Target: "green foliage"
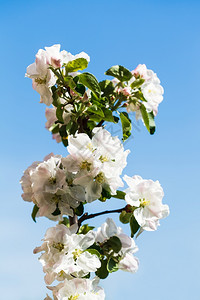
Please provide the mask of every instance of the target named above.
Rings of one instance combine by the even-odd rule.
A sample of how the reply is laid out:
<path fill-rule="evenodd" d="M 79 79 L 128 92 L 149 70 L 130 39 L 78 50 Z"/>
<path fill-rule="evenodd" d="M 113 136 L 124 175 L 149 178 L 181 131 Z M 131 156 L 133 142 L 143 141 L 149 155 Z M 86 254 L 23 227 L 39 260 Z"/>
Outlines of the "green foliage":
<path fill-rule="evenodd" d="M 154 120 L 154 116 L 153 112 L 149 112 L 151 113 L 148 113 L 149 120 L 150 134 L 154 134 L 156 129 L 155 121 Z"/>
<path fill-rule="evenodd" d="M 90 253 L 90 254 L 95 255 L 100 258 L 101 256 L 99 252 L 100 251 L 95 250 L 97 249 L 92 249 L 91 248 L 84 250 Z"/>
<path fill-rule="evenodd" d="M 101 108 L 95 104 L 94 104 L 88 108 L 87 111 L 88 112 L 93 113 L 103 118 L 104 118 L 104 114 Z"/>
<path fill-rule="evenodd" d="M 118 269 L 118 262 L 114 257 L 110 257 L 108 260 L 107 267 L 107 269 L 109 273 L 116 272 Z"/>
<path fill-rule="evenodd" d="M 59 222 L 59 224 L 63 224 L 68 227 L 70 227 L 70 223 L 68 218 L 67 217 L 63 217 L 63 220 Z"/>
<path fill-rule="evenodd" d="M 58 209 L 58 205 L 57 207 L 53 213 L 52 214 L 53 216 L 57 216 L 61 214 L 61 212 L 59 208 Z"/>
<path fill-rule="evenodd" d="M 102 190 L 101 197 L 99 199 L 100 201 L 105 202 L 106 200 L 111 198 L 112 197 L 110 193 L 110 191 L 109 191 L 104 188 L 102 188 Z"/>
<path fill-rule="evenodd" d="M 86 224 L 82 225 L 79 229 L 78 233 L 81 234 L 87 234 L 89 231 L 94 229 L 96 227 L 92 226 L 87 225 L 89 224 Z"/>
<path fill-rule="evenodd" d="M 59 124 L 57 123 L 58 124 L 54 123 L 49 129 L 50 132 L 51 130 L 52 134 L 58 133 L 59 131 Z"/>
<path fill-rule="evenodd" d="M 81 202 L 78 207 L 74 209 L 74 213 L 78 216 L 81 216 L 83 214 L 84 210 L 84 206 L 82 202 Z"/>
<path fill-rule="evenodd" d="M 132 126 L 131 125 L 131 121 L 128 116 L 128 113 L 124 112 L 121 112 L 120 114 L 121 124 L 122 122 L 123 137 L 123 141 L 127 140 L 128 138 L 131 134 L 131 130 Z"/>
<path fill-rule="evenodd" d="M 78 74 L 79 82 L 81 83 L 85 86 L 89 88 L 97 97 L 99 97 L 101 93 L 101 90 L 98 82 L 96 78 L 93 74 L 86 72 L 84 73 L 83 73 L 79 75 Z"/>
<path fill-rule="evenodd" d="M 80 58 L 70 61 L 66 64 L 65 63 L 65 68 L 67 73 L 71 72 L 75 72 L 79 70 L 83 70 L 87 68 L 88 64 L 88 61 L 84 58 Z"/>
<path fill-rule="evenodd" d="M 79 84 L 77 83 L 75 90 L 80 94 L 83 96 L 86 90 L 85 86 L 83 84 Z"/>
<path fill-rule="evenodd" d="M 129 222 L 130 222 L 131 236 L 132 238 L 138 230 L 139 230 L 140 226 L 136 220 L 133 214 L 132 215 Z"/>
<path fill-rule="evenodd" d="M 101 259 L 101 267 L 98 269 L 97 270 L 95 273 L 100 279 L 105 279 L 109 274 L 107 267 L 108 261 L 107 259 L 103 259 L 102 261 Z"/>
<path fill-rule="evenodd" d="M 58 105 L 56 111 L 56 116 L 58 120 L 62 123 L 64 123 L 63 116 L 63 114 L 64 110 L 63 105 Z"/>
<path fill-rule="evenodd" d="M 144 122 L 147 129 L 150 133 L 150 134 L 154 134 L 155 130 L 155 124 L 153 112 L 149 113 L 147 111 L 145 106 L 141 103 L 140 108 L 140 109 L 142 116 Z"/>
<path fill-rule="evenodd" d="M 140 79 L 136 79 L 134 82 L 130 83 L 132 84 L 130 85 L 132 89 L 137 88 L 139 88 L 145 81 L 146 80 L 142 78 L 138 78 Z"/>
<path fill-rule="evenodd" d="M 127 69 L 124 67 L 120 65 L 116 65 L 114 66 L 113 66 L 104 73 L 107 75 L 108 75 L 112 76 L 116 78 L 120 81 L 122 82 L 125 81 L 129 81 L 132 77 L 133 76 L 131 72 Z"/>
<path fill-rule="evenodd" d="M 108 122 L 111 122 L 116 123 L 115 119 L 112 113 L 112 111 L 107 108 L 103 108 L 104 116 L 104 118 L 103 119 Z"/>
<path fill-rule="evenodd" d="M 102 92 L 103 92 L 103 96 L 109 97 L 108 96 L 112 95 L 113 92 L 115 88 L 113 82 L 109 80 L 106 80 L 99 82 L 100 87 Z"/>
<path fill-rule="evenodd" d="M 122 246 L 120 239 L 116 236 L 113 236 L 105 242 L 103 246 L 103 248 L 105 251 L 109 251 L 112 250 L 116 253 L 117 253 L 121 250 Z"/>
<path fill-rule="evenodd" d="M 39 207 L 35 204 L 33 208 L 31 216 L 34 222 L 36 222 L 36 216 L 39 209 Z"/>
<path fill-rule="evenodd" d="M 132 215 L 132 213 L 128 213 L 124 210 L 123 210 L 120 215 L 119 218 L 120 221 L 124 224 L 130 223 L 129 222 Z"/>
<path fill-rule="evenodd" d="M 125 197 L 126 193 L 122 191 L 117 190 L 116 195 L 112 195 L 113 199 L 114 198 L 125 200 Z"/>

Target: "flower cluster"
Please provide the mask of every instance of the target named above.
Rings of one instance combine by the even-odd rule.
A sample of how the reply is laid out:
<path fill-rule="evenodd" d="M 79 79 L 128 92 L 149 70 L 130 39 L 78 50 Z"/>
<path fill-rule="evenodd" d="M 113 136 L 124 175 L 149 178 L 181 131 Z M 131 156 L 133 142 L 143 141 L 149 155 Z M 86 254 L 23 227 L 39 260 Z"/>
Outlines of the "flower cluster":
<path fill-rule="evenodd" d="M 22 188 L 24 192 L 22 198 L 26 201 L 33 202 L 38 208 L 38 216 L 45 216 L 51 219 L 55 219 L 59 216 L 66 215 L 71 216 L 75 215 L 73 209 L 77 208 L 82 202 L 91 202 L 100 198 L 103 190 L 115 195 L 118 188 L 124 186 L 120 176 L 123 169 L 126 165 L 126 160 L 129 150 L 124 151 L 123 145 L 117 137 L 112 137 L 110 133 L 106 130 L 101 128 L 95 128 L 93 131 L 93 137 L 90 139 L 87 134 L 81 133 L 74 136 L 69 136 L 69 145 L 67 149 L 70 154 L 64 158 L 60 156 L 51 154 L 45 158 L 43 162 L 35 162 L 25 171 L 21 181 Z"/>
<path fill-rule="evenodd" d="M 110 133 L 106 130 L 101 128 L 96 128 L 92 131 L 94 135 L 91 139 L 88 135 L 84 133 L 76 134 L 74 137 L 70 136 L 68 140 L 69 145 L 67 149 L 70 154 L 68 157 L 62 159 L 62 164 L 71 172 L 76 173 L 74 181 L 75 183 L 85 187 L 86 193 L 86 201 L 91 202 L 101 197 L 102 189 L 108 190 L 113 195 L 115 195 L 118 188 L 123 187 L 123 183 L 120 177 L 123 169 L 126 165 L 126 160 L 129 150 L 124 151 L 124 148 L 118 137 L 112 137 Z"/>
<path fill-rule="evenodd" d="M 54 287 L 49 287 L 53 292 L 54 300 L 104 300 L 105 298 L 105 294 L 103 289 L 98 286 L 98 281 L 100 281 L 96 278 L 92 280 L 87 279 L 76 278 L 69 280 L 65 279 L 65 281 L 61 283 Z M 47 300 L 53 300 L 47 295 L 48 296 L 44 299 Z"/>
<path fill-rule="evenodd" d="M 98 286 L 99 279 L 104 279 L 110 274 L 119 270 L 133 273 L 137 272 L 139 263 L 135 255 L 138 249 L 133 239 L 135 235 L 139 236 L 144 230 L 149 231 L 157 230 L 159 221 L 169 215 L 169 207 L 162 203 L 164 193 L 159 181 L 145 180 L 139 176 L 130 177 L 126 175 L 122 177 L 129 187 L 123 191 L 117 190 L 125 185 L 120 175 L 127 164 L 127 156 L 130 151 L 124 149 L 123 144 L 117 136 L 113 137 L 105 128 L 108 122 L 114 124 L 121 123 L 123 142 L 130 137 L 133 122 L 131 112 L 135 112 L 136 118 L 142 120 L 150 134 L 155 134 L 155 123 L 154 119 L 158 111 L 158 106 L 163 100 L 163 89 L 156 74 L 144 65 L 138 65 L 135 70 L 131 71 L 120 65 L 113 66 L 105 72 L 105 75 L 112 76 L 112 80 L 104 80 L 99 82 L 93 74 L 81 71 L 87 68 L 90 58 L 85 52 L 75 55 L 64 50 L 60 52 L 60 45 L 53 45 L 39 50 L 34 63 L 28 66 L 26 76 L 32 79 L 33 88 L 40 94 L 40 101 L 48 106 L 45 113 L 47 121 L 45 125 L 57 142 L 62 142 L 67 149 L 69 154 L 65 157 L 51 153 L 42 160 L 34 162 L 25 171 L 21 179 L 23 201 L 34 202 L 32 217 L 35 222 L 37 217 L 44 216 L 54 221 L 58 221 L 57 225 L 47 230 L 41 246 L 35 248 L 33 253 L 41 253 L 39 260 L 42 264 L 48 289 L 52 291 L 54 300 L 105 300 L 104 290 Z M 95 231 L 93 227 L 82 222 L 106 213 L 119 213 L 119 220 L 124 224 L 130 224 L 131 237 L 123 233 L 122 229 L 110 218 Z M 112 197 L 124 200 L 125 205 L 118 209 L 102 211 L 89 214 L 84 212 L 86 205 L 96 200 L 104 202 Z M 52 300 L 48 293 L 45 300 Z M 54 281 L 59 281 L 58 285 L 52 286 Z"/>
<path fill-rule="evenodd" d="M 44 241 L 41 246 L 34 249 L 34 253 L 43 252 L 39 259 L 43 267 L 43 270 L 45 274 L 45 281 L 47 285 L 52 284 L 54 280 L 63 281 L 55 287 L 48 287 L 53 291 L 54 299 L 66 299 L 63 297 L 76 297 L 82 299 L 78 286 L 74 283 L 81 283 L 89 285 L 88 296 L 92 293 L 91 287 L 98 277 L 103 278 L 107 277 L 109 272 L 113 272 L 119 269 L 129 272 L 135 273 L 138 268 L 138 259 L 133 255 L 138 249 L 133 240 L 123 232 L 121 228 L 116 226 L 113 220 L 108 218 L 104 224 L 96 231 L 90 230 L 85 234 L 77 233 L 78 228 L 76 223 L 69 227 L 63 224 L 59 224 L 54 227 L 48 229 L 43 240 Z M 97 275 L 93 281 L 82 279 L 86 276 L 93 272 Z M 101 296 L 105 295 L 101 289 L 97 289 Z M 87 288 L 83 293 L 87 294 Z"/>
<path fill-rule="evenodd" d="M 43 162 L 34 162 L 24 173 L 21 179 L 21 183 L 23 191 L 22 198 L 26 201 L 33 202 L 37 206 L 38 210 L 38 216 L 45 216 L 51 219 L 55 220 L 60 216 L 64 215 L 73 216 L 73 209 L 79 206 L 80 202 L 85 202 L 85 192 L 84 188 L 79 185 L 73 184 L 73 179 L 74 175 L 66 170 L 62 165 L 61 160 L 61 156 L 51 154 L 45 158 Z"/>
<path fill-rule="evenodd" d="M 45 104 L 49 106 L 53 103 L 53 96 L 51 88 L 56 84 L 57 78 L 53 72 L 50 68 L 51 67 L 56 69 L 61 68 L 66 64 L 70 62 L 79 58 L 85 58 L 89 63 L 90 59 L 89 56 L 85 52 L 81 52 L 81 53 L 74 56 L 71 53 L 64 50 L 60 52 L 60 45 L 58 44 L 50 47 L 45 47 L 45 50 L 41 49 L 37 52 L 35 62 L 27 67 L 27 71 L 26 76 L 32 79 L 32 85 L 35 90 L 40 94 L 40 102 Z"/>

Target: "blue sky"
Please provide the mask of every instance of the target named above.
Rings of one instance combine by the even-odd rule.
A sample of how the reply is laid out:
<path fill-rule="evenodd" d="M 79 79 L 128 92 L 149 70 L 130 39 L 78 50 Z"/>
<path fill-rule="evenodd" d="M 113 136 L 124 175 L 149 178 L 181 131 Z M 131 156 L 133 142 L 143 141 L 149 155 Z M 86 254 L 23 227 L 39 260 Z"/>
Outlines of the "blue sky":
<path fill-rule="evenodd" d="M 199 93 L 200 71 L 200 1 L 104 1 L 37 1 L 30 1 L 0 1 L 0 21 L 1 43 L 0 51 L 1 65 L 0 79 L 1 85 L 1 158 L 1 170 L 0 174 L 1 190 L 0 230 L 1 234 L 0 262 L 1 268 L 0 282 L 2 300 L 39 300 L 44 298 L 46 292 L 41 265 L 32 253 L 32 249 L 38 245 L 48 227 L 55 224 L 42 218 L 35 225 L 30 216 L 32 205 L 22 201 L 19 181 L 23 172 L 34 160 L 42 160 L 45 155 L 51 152 L 66 155 L 66 151 L 61 144 L 56 144 L 44 127 L 45 119 L 44 114 L 45 106 L 39 103 L 39 95 L 31 88 L 31 80 L 24 78 L 27 65 L 33 62 L 37 50 L 60 42 L 62 48 L 75 54 L 85 50 L 91 57 L 88 71 L 94 73 L 99 80 L 104 79 L 104 73 L 111 65 L 120 64 L 132 70 L 140 63 L 144 63 L 157 73 L 165 90 L 164 101 L 159 107 L 159 113 L 156 119 L 157 130 L 154 136 L 149 136 L 142 123 L 137 124 L 137 129 L 133 133 L 134 138 L 125 145 L 131 149 L 125 173 L 130 176 L 138 174 L 145 178 L 159 179 L 165 191 L 164 202 L 170 206 L 171 214 L 166 220 L 162 220 L 160 228 L 156 232 L 143 234 L 137 241 L 140 266 L 137 274 L 115 273 L 102 283 L 107 295 L 106 300 L 136 299 L 173 300 L 200 300 L 199 280 L 200 276 L 199 255 L 200 251 L 199 184 L 200 173 L 199 162 L 200 130 L 199 121 L 200 99 Z M 119 200 L 112 200 L 104 207 L 117 208 L 123 205 Z M 93 203 L 89 209 L 91 211 L 100 211 L 102 203 Z M 106 219 L 100 217 L 91 223 L 98 226 Z M 118 215 L 113 216 L 118 224 Z M 128 228 L 124 226 L 124 230 L 128 233 Z"/>

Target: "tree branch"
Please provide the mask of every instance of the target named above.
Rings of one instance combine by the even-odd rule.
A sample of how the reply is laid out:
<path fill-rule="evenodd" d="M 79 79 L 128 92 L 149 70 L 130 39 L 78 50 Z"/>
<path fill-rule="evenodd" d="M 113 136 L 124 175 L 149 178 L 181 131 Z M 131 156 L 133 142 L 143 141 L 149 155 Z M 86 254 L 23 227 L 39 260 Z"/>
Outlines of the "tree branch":
<path fill-rule="evenodd" d="M 70 226 L 79 222 L 78 221 L 77 215 L 72 216 L 74 217 L 69 217 Z"/>
<path fill-rule="evenodd" d="M 126 210 L 126 205 L 125 207 L 118 209 L 112 210 L 108 210 L 93 214 L 90 214 L 90 215 L 87 213 L 83 214 L 80 218 L 79 217 L 78 224 L 80 228 L 82 222 L 88 219 L 89 219 L 102 215 L 112 213 L 120 213 L 124 210 Z"/>

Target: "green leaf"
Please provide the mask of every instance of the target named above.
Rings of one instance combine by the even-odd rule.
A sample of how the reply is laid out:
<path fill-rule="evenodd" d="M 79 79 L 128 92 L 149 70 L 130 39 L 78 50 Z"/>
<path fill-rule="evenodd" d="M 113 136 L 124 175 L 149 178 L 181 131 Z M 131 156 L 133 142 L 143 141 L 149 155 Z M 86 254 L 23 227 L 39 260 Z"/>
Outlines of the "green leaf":
<path fill-rule="evenodd" d="M 104 108 L 103 110 L 105 117 L 104 115 L 104 120 L 108 122 L 112 122 L 115 123 L 115 120 L 112 114 L 112 111 L 107 108 Z"/>
<path fill-rule="evenodd" d="M 81 216 L 83 214 L 84 210 L 84 206 L 82 202 L 81 202 L 78 207 L 74 209 L 74 213 L 79 216 Z"/>
<path fill-rule="evenodd" d="M 73 91 L 76 86 L 76 83 L 74 81 L 72 76 L 65 76 L 64 78 L 65 84 L 69 86 Z"/>
<path fill-rule="evenodd" d="M 33 208 L 31 216 L 34 222 L 36 222 L 36 216 L 39 209 L 39 207 L 35 204 Z"/>
<path fill-rule="evenodd" d="M 65 65 L 66 71 L 66 72 L 70 73 L 68 72 L 75 72 L 79 70 L 83 70 L 86 69 L 88 65 L 88 61 L 84 58 L 78 58 L 69 62 Z"/>
<path fill-rule="evenodd" d="M 122 246 L 122 244 L 120 240 L 117 236 L 112 236 L 111 238 L 107 240 L 105 244 L 107 244 L 105 245 L 109 247 L 116 253 L 117 253 L 121 250 Z"/>
<path fill-rule="evenodd" d="M 87 121 L 87 126 L 90 130 L 91 132 L 94 128 L 95 126 L 96 128 L 96 123 L 94 121 L 90 120 Z"/>
<path fill-rule="evenodd" d="M 107 75 L 109 75 L 114 77 L 118 79 L 123 82 L 124 81 L 129 81 L 132 77 L 133 76 L 131 72 L 127 69 L 124 67 L 120 65 L 117 65 L 113 66 L 104 73 Z"/>
<path fill-rule="evenodd" d="M 111 257 L 110 257 L 107 264 L 107 269 L 109 273 L 116 272 L 118 269 L 118 262 Z"/>
<path fill-rule="evenodd" d="M 126 211 L 122 211 L 119 217 L 119 220 L 124 224 L 130 223 L 129 222 L 132 215 L 132 213 L 127 213 Z"/>
<path fill-rule="evenodd" d="M 76 88 L 75 89 L 77 92 L 83 96 L 86 90 L 85 86 L 82 84 L 77 84 Z"/>
<path fill-rule="evenodd" d="M 57 216 L 61 214 L 61 212 L 59 208 L 57 206 L 56 210 L 52 213 L 53 216 Z"/>
<path fill-rule="evenodd" d="M 131 233 L 131 237 L 133 237 L 138 230 L 139 230 L 140 226 L 136 220 L 133 214 L 132 215 L 130 219 L 130 225 Z"/>
<path fill-rule="evenodd" d="M 51 88 L 52 92 L 53 102 L 52 104 L 56 107 L 59 105 L 60 101 L 59 102 L 59 97 L 57 92 L 57 88 L 54 86 L 52 87 Z"/>
<path fill-rule="evenodd" d="M 98 122 L 100 122 L 102 119 L 103 118 L 98 115 L 90 115 L 89 117 L 91 121 Z"/>
<path fill-rule="evenodd" d="M 149 113 L 148 114 L 149 120 L 150 134 L 154 134 L 156 129 L 156 125 L 155 124 L 153 111 Z"/>
<path fill-rule="evenodd" d="M 122 122 L 123 137 L 123 141 L 127 140 L 128 138 L 131 134 L 131 128 L 132 128 L 131 124 L 131 120 L 129 118 L 127 113 L 125 112 L 121 112 L 120 114 L 121 124 Z"/>
<path fill-rule="evenodd" d="M 83 103 L 79 102 L 74 102 L 74 105 L 75 111 L 79 113 L 82 109 L 83 107 Z"/>
<path fill-rule="evenodd" d="M 109 191 L 108 191 L 104 188 L 102 188 L 101 197 L 99 199 L 100 201 L 105 202 L 106 200 L 111 198 L 111 195 Z"/>
<path fill-rule="evenodd" d="M 116 195 L 112 195 L 113 199 L 114 198 L 125 200 L 125 197 L 126 193 L 122 191 L 117 190 Z"/>
<path fill-rule="evenodd" d="M 67 217 L 63 217 L 63 220 L 59 222 L 59 224 L 63 224 L 68 227 L 70 227 L 70 223 L 68 218 Z"/>
<path fill-rule="evenodd" d="M 49 129 L 49 131 L 50 131 L 54 134 L 59 132 L 59 124 L 57 123 L 58 124 L 54 123 Z"/>
<path fill-rule="evenodd" d="M 149 121 L 148 112 L 147 114 L 146 108 L 141 102 L 140 107 L 140 109 L 144 123 L 148 131 L 150 132 Z"/>
<path fill-rule="evenodd" d="M 144 123 L 147 129 L 150 133 L 150 134 L 154 134 L 155 130 L 155 125 L 154 116 L 153 112 L 148 113 L 145 106 L 142 104 L 140 104 L 140 109 Z"/>
<path fill-rule="evenodd" d="M 64 123 L 63 116 L 64 108 L 63 110 L 63 105 L 58 105 L 56 111 L 56 116 L 59 121 L 63 123 Z"/>
<path fill-rule="evenodd" d="M 93 74 L 86 72 L 84 73 L 83 73 L 77 76 L 79 76 L 79 82 L 83 84 L 83 85 L 87 87 L 98 97 L 100 96 L 101 92 L 101 90 L 98 82 L 96 78 Z"/>
<path fill-rule="evenodd" d="M 89 224 L 86 224 L 82 225 L 79 229 L 78 233 L 81 234 L 87 234 L 89 231 L 94 229 L 96 227 L 92 226 L 87 225 Z"/>
<path fill-rule="evenodd" d="M 140 87 L 145 81 L 146 80 L 142 78 L 138 78 L 140 79 L 137 79 L 133 82 L 132 82 L 130 86 L 131 86 L 132 89 Z"/>
<path fill-rule="evenodd" d="M 93 113 L 97 115 L 102 117 L 103 118 L 104 118 L 104 114 L 101 108 L 95 104 L 94 104 L 88 108 L 87 111 L 88 112 Z"/>
<path fill-rule="evenodd" d="M 105 260 L 101 260 L 101 267 L 98 269 L 97 270 L 95 273 L 100 279 L 105 279 L 109 274 L 107 267 L 108 260 L 106 258 Z"/>
<path fill-rule="evenodd" d="M 90 253 L 90 254 L 95 255 L 100 258 L 101 256 L 99 252 L 95 249 L 93 249 L 89 248 L 89 249 L 84 250 Z"/>
<path fill-rule="evenodd" d="M 109 80 L 105 80 L 100 82 L 99 83 L 101 90 L 102 91 L 104 96 L 110 96 L 113 92 L 115 88 L 113 82 Z"/>

